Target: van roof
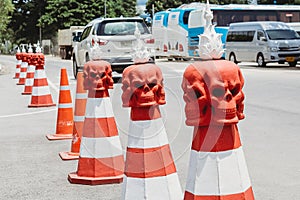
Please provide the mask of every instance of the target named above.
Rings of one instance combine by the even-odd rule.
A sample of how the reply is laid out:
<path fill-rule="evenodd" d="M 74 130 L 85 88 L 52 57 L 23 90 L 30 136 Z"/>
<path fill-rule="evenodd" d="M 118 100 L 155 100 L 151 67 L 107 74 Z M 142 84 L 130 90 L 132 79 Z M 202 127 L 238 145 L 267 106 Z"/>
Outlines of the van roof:
<path fill-rule="evenodd" d="M 107 18 L 100 17 L 95 19 L 94 19 L 87 24 L 86 26 L 88 26 L 98 22 L 105 21 L 103 20 L 107 21 L 120 20 L 129 20 L 127 19 L 131 20 L 129 19 L 136 20 L 142 20 L 142 18 L 140 17 L 123 17 Z"/>
<path fill-rule="evenodd" d="M 273 21 L 257 21 L 253 22 L 243 22 L 231 23 L 229 27 L 229 29 L 233 30 L 237 30 L 244 29 L 242 30 L 249 29 L 251 30 L 256 29 L 262 29 L 266 30 L 277 29 L 289 29 L 291 28 L 287 24 L 283 22 Z"/>

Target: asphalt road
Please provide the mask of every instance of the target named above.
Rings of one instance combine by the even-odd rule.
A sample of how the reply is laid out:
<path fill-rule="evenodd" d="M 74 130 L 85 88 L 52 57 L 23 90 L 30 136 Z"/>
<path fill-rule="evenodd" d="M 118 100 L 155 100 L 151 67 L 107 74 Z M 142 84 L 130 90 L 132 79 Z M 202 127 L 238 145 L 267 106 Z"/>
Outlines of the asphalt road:
<path fill-rule="evenodd" d="M 71 140 L 55 141 L 48 141 L 45 136 L 55 132 L 57 107 L 43 108 L 27 108 L 31 97 L 22 95 L 24 87 L 16 85 L 17 80 L 12 78 L 15 73 L 16 57 L 0 55 L 0 62 L 1 66 L 0 75 L 0 140 L 1 144 L 0 159 L 0 199 L 60 200 L 89 199 L 113 200 L 120 199 L 121 193 L 121 184 L 101 185 L 93 186 L 70 184 L 67 179 L 68 174 L 77 170 L 77 161 L 62 161 L 57 154 L 62 151 L 70 151 Z M 242 63 L 241 67 L 245 80 L 244 92 L 246 96 L 245 103 L 245 109 L 246 119 L 238 124 L 252 185 L 257 200 L 300 200 L 300 160 L 299 156 L 300 144 L 300 104 L 300 66 L 292 68 L 274 64 L 264 68 L 258 68 L 252 63 Z M 156 63 L 161 67 L 164 77 L 167 104 L 160 107 L 162 112 L 165 125 L 183 192 L 185 188 L 192 133 L 192 127 L 185 126 L 184 107 L 181 86 L 182 74 L 186 66 L 193 61 L 187 62 L 168 62 L 164 60 L 160 60 Z M 72 95 L 75 95 L 76 80 L 72 76 L 71 61 L 46 56 L 46 71 L 53 100 L 56 104 L 58 99 L 60 72 L 61 67 L 67 67 Z M 129 109 L 121 107 L 121 84 L 115 84 L 114 89 L 110 91 L 111 98 L 123 149 L 126 147 L 126 134 L 128 130 Z"/>

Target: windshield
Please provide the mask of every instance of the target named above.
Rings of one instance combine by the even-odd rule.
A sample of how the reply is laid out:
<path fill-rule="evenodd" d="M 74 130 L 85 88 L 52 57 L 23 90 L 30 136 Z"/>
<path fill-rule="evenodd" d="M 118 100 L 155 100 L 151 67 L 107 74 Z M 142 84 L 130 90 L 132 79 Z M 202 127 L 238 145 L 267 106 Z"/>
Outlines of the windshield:
<path fill-rule="evenodd" d="M 295 39 L 300 39 L 300 37 L 296 31 L 292 30 L 280 30 L 276 29 L 278 30 L 268 30 L 266 31 L 268 36 L 270 40 L 278 40 Z"/>
<path fill-rule="evenodd" d="M 134 33 L 136 28 L 136 24 L 137 22 L 137 26 L 140 31 L 141 34 L 148 34 L 150 33 L 148 29 L 145 24 L 141 21 L 136 21 L 132 20 L 130 21 L 126 21 L 122 20 L 124 21 L 110 21 L 101 23 L 97 30 L 97 35 L 134 35 Z"/>

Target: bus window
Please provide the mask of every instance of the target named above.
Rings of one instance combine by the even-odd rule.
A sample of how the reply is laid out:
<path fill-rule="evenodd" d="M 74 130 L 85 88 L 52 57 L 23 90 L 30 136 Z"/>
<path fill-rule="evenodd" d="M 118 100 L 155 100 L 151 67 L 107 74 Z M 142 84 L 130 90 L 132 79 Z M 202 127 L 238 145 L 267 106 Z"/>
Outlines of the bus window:
<path fill-rule="evenodd" d="M 191 11 L 185 11 L 183 15 L 183 24 L 188 24 L 188 23 L 189 19 L 188 21 L 189 17 Z"/>
<path fill-rule="evenodd" d="M 204 27 L 205 25 L 204 15 L 203 10 L 202 10 L 198 9 L 200 10 L 195 10 L 190 12 L 188 26 L 189 28 Z"/>

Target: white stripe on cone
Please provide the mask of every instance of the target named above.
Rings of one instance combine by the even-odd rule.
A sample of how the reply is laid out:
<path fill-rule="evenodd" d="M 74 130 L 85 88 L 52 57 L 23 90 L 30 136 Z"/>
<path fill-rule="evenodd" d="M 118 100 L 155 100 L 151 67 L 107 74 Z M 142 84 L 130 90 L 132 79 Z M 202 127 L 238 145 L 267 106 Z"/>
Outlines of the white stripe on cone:
<path fill-rule="evenodd" d="M 249 177 L 245 159 L 242 147 L 237 148 L 237 149 L 219 152 L 199 152 L 192 150 L 191 153 L 189 168 L 189 172 L 187 180 L 186 191 L 187 191 L 195 195 L 207 195 L 220 196 L 232 194 L 242 193 L 252 186 Z"/>
<path fill-rule="evenodd" d="M 50 94 L 50 90 L 48 86 L 33 86 L 32 91 L 32 96 L 41 96 Z"/>
<path fill-rule="evenodd" d="M 123 154 L 120 141 L 119 136 L 115 136 L 111 137 L 106 137 L 94 138 L 82 137 L 80 149 L 80 157 L 85 158 L 107 158 L 119 156 Z"/>
<path fill-rule="evenodd" d="M 178 188 L 181 188 L 178 178 L 177 173 L 175 173 L 165 176 L 156 177 L 150 178 L 138 178 L 124 177 L 122 192 L 122 199 L 135 200 L 183 200 L 183 195 Z"/>
<path fill-rule="evenodd" d="M 86 108 L 86 112 L 85 117 L 88 118 L 107 118 L 114 117 L 114 115 L 112 105 L 109 97 L 106 97 L 102 98 L 89 98 L 87 99 Z"/>
<path fill-rule="evenodd" d="M 128 137 L 128 143 L 127 147 L 132 148 L 147 148 L 160 147 L 169 144 L 167 136 L 162 119 L 163 118 L 157 118 L 159 119 L 140 121 L 134 121 L 130 120 L 130 128 L 129 126 L 130 133 Z"/>

